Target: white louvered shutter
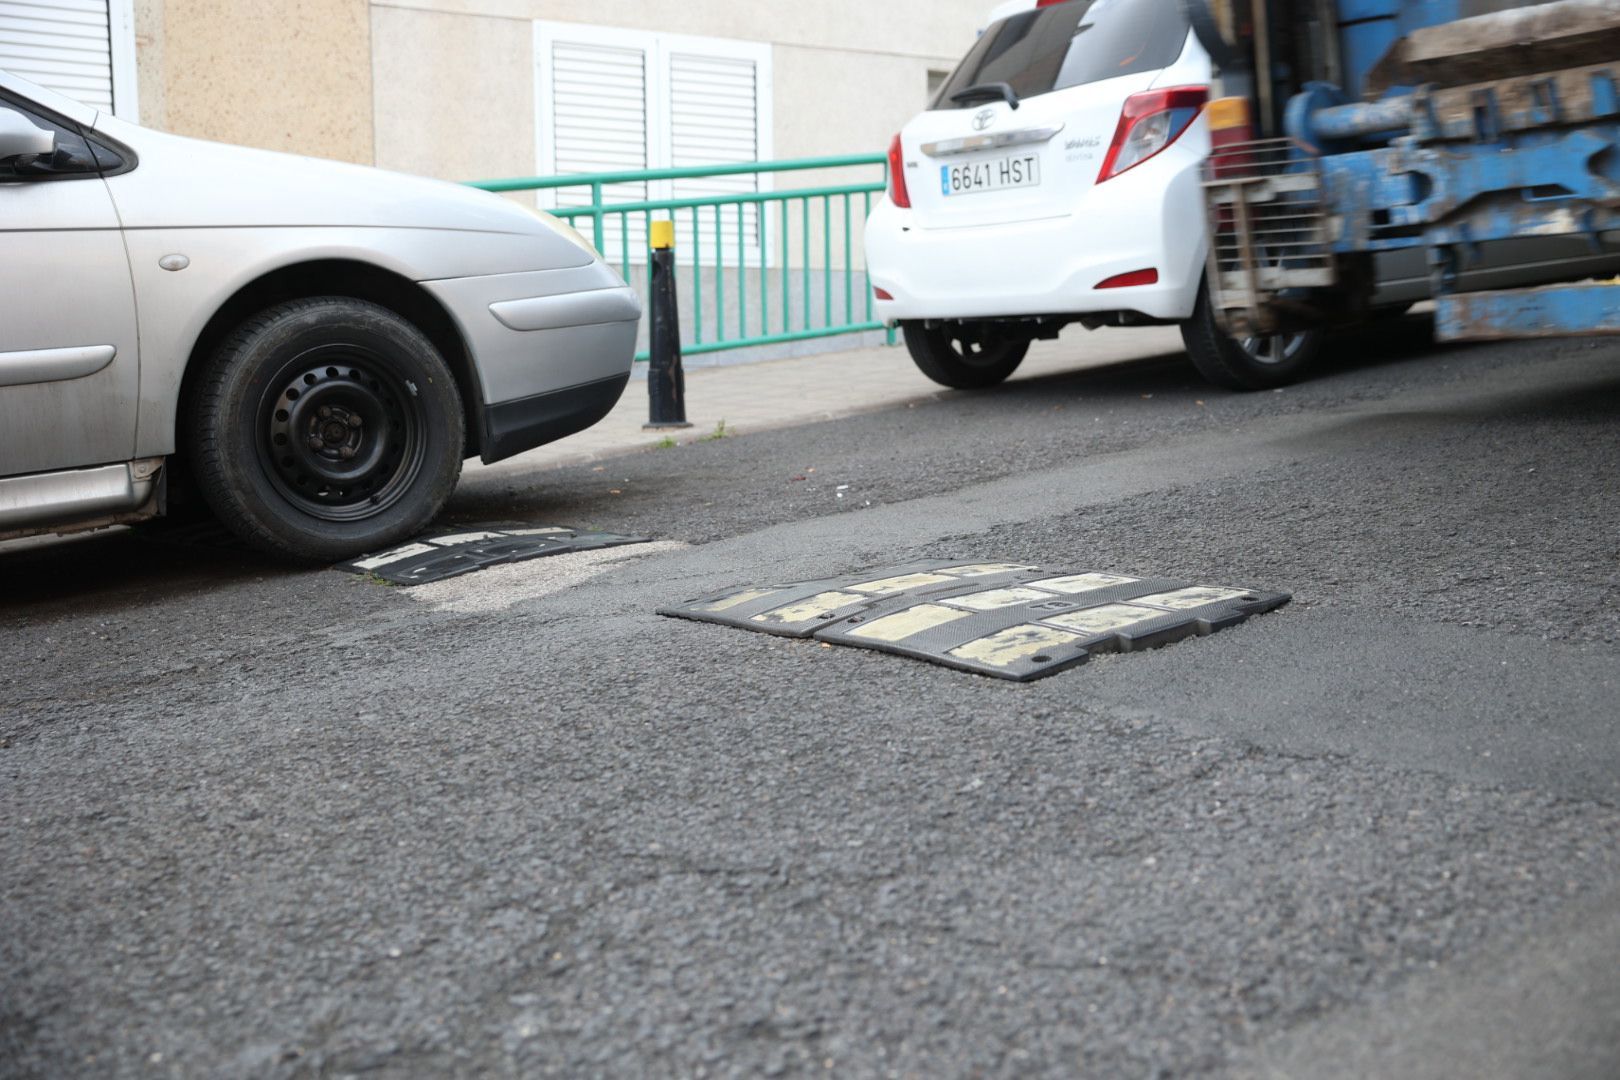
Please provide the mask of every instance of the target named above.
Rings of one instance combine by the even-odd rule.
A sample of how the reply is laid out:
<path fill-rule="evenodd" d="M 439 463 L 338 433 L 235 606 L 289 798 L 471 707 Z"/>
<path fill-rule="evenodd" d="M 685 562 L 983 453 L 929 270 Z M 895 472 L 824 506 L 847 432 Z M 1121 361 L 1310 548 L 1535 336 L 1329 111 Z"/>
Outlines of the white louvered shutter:
<path fill-rule="evenodd" d="M 665 65 L 668 90 L 670 167 L 752 163 L 759 160 L 759 74 L 756 60 L 679 49 L 668 52 Z M 735 260 L 740 238 L 746 261 L 758 259 L 760 204 L 744 204 L 739 207 L 722 208 L 718 242 L 725 246 L 727 260 Z M 680 199 L 758 192 L 759 173 L 682 179 L 671 182 L 671 197 Z M 699 249 L 709 263 L 716 239 L 713 210 L 700 212 Z M 689 215 L 678 213 L 680 251 L 692 251 Z"/>
<path fill-rule="evenodd" d="M 549 124 L 555 176 L 643 170 L 654 167 L 649 156 L 648 94 L 650 57 L 647 49 L 556 40 L 551 42 L 549 68 L 551 113 L 541 121 Z M 644 215 L 629 214 L 627 236 L 617 215 L 606 218 L 604 249 L 615 261 L 627 242 L 633 256 L 645 250 L 647 242 Z M 601 192 L 605 203 L 643 202 L 652 197 L 647 182 L 611 184 Z M 558 189 L 555 206 L 561 208 L 591 204 L 591 190 L 587 187 Z M 574 223 L 589 237 L 593 225 L 588 218 L 577 218 Z"/>
<path fill-rule="evenodd" d="M 769 45 L 658 33 L 652 31 L 536 21 L 538 171 L 557 176 L 722 164 L 748 164 L 769 156 Z M 762 227 L 770 223 L 757 204 L 746 204 L 740 214 L 735 206 L 722 207 L 718 227 L 713 208 L 701 208 L 695 244 L 690 209 L 675 210 L 678 251 L 685 261 L 699 248 L 705 264 L 714 264 L 717 242 L 724 244 L 727 264 L 736 265 L 739 239 L 746 263 L 759 265 Z M 602 192 L 605 204 L 721 196 L 769 189 L 768 179 L 748 174 L 610 185 Z M 630 214 L 625 229 L 616 215 L 605 216 L 603 252 L 613 263 L 646 261 L 646 215 Z M 590 189 L 575 187 L 546 194 L 544 205 L 565 208 L 589 205 Z M 577 218 L 575 224 L 589 234 L 590 219 Z"/>
<path fill-rule="evenodd" d="M 114 111 L 114 89 L 111 32 L 108 0 L 0 0 L 0 68 L 101 110 Z"/>

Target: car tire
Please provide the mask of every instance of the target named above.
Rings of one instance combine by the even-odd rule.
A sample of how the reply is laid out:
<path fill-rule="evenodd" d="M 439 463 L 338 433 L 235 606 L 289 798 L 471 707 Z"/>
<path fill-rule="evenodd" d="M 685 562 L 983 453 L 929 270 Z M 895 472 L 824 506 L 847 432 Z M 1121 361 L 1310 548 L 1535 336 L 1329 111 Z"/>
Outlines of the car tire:
<path fill-rule="evenodd" d="M 902 322 L 903 335 L 909 353 L 920 370 L 930 379 L 944 386 L 956 389 L 982 389 L 1002 383 L 1020 366 L 1030 346 L 1027 339 L 977 333 L 964 324 L 941 323 L 930 327 L 919 321 Z"/>
<path fill-rule="evenodd" d="M 349 297 L 323 297 L 285 302 L 259 313 L 231 332 L 207 362 L 184 417 L 191 467 L 204 500 L 227 527 L 258 550 L 292 560 L 330 562 L 383 548 L 420 533 L 442 509 L 459 477 L 465 442 L 465 422 L 456 382 L 435 347 L 419 329 L 391 310 Z"/>
<path fill-rule="evenodd" d="M 1314 363 L 1325 342 L 1325 334 L 1320 329 L 1239 340 L 1227 335 L 1215 321 L 1205 285 L 1201 284 L 1193 316 L 1181 324 L 1181 334 L 1189 355 L 1200 374 L 1212 384 L 1231 390 L 1248 391 L 1276 388 L 1294 382 Z"/>

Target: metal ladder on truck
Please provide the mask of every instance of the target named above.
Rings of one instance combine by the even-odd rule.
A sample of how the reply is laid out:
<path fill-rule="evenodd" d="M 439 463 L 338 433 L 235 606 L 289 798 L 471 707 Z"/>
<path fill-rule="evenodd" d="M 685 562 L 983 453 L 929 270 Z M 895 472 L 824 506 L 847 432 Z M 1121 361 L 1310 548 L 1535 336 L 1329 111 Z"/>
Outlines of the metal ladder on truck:
<path fill-rule="evenodd" d="M 1375 285 L 1374 256 L 1414 248 L 1425 250 L 1438 337 L 1445 341 L 1620 333 L 1620 282 L 1564 280 L 1529 288 L 1469 292 L 1462 275 L 1494 242 L 1527 237 L 1562 237 L 1587 255 L 1605 252 L 1604 237 L 1620 230 L 1620 0 L 1573 0 L 1509 7 L 1491 0 L 1186 0 L 1187 14 L 1239 99 L 1211 103 L 1211 150 L 1204 181 L 1210 232 L 1209 292 L 1218 322 L 1234 334 L 1278 333 L 1356 319 L 1367 312 Z"/>

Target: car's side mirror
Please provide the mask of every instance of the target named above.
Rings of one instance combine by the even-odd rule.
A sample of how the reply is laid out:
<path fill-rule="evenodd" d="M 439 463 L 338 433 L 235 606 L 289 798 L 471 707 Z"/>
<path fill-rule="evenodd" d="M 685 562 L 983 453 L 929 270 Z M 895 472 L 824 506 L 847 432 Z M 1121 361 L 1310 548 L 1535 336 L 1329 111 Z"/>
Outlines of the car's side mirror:
<path fill-rule="evenodd" d="M 18 157 L 49 157 L 54 154 L 56 147 L 56 132 L 39 127 L 23 114 L 7 107 L 0 106 L 0 164 L 12 163 Z"/>

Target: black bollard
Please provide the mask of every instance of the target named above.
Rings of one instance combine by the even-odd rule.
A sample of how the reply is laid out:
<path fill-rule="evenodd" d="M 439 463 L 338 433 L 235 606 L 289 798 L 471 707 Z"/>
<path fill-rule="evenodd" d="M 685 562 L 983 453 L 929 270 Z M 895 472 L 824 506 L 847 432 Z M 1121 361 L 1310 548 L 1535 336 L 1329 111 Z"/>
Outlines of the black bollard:
<path fill-rule="evenodd" d="M 647 380 L 649 401 L 649 420 L 644 430 L 692 427 L 686 419 L 676 276 L 673 221 L 653 221 L 650 228 L 651 287 L 650 302 L 650 354 Z"/>

